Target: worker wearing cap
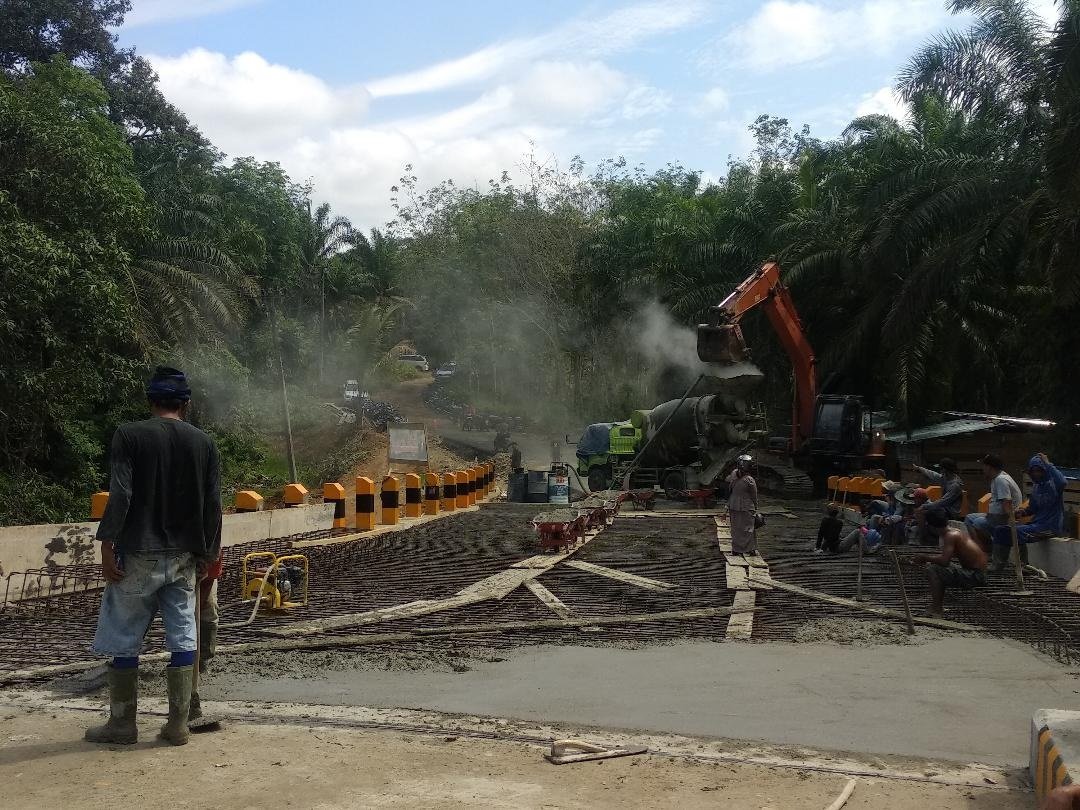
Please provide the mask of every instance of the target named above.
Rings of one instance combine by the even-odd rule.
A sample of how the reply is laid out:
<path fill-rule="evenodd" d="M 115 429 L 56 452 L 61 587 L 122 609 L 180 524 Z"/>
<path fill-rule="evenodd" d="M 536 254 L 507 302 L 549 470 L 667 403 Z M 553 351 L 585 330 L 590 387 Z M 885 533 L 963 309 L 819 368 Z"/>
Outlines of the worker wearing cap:
<path fill-rule="evenodd" d="M 940 471 L 915 465 L 914 470 L 922 475 L 932 484 L 940 485 L 942 489 L 941 497 L 936 500 L 930 501 L 920 507 L 922 511 L 920 522 L 927 512 L 934 509 L 945 510 L 948 520 L 960 520 L 963 497 L 963 481 L 959 474 L 956 462 L 950 458 L 941 458 L 937 465 Z"/>
<path fill-rule="evenodd" d="M 175 368 L 157 367 L 146 389 L 152 417 L 118 427 L 112 439 L 109 501 L 96 535 L 101 542 L 102 573 L 106 581 L 92 650 L 112 658 L 108 671 L 110 715 L 106 724 L 88 729 L 84 737 L 90 742 L 132 744 L 137 741 L 136 713 L 139 657 L 146 633 L 155 615 L 162 619 L 170 662 L 166 670 L 169 714 L 159 737 L 177 746 L 188 742 L 188 718 L 196 644 L 195 609 L 197 569 L 214 561 L 220 552 L 221 516 L 218 451 L 209 436 L 184 421 L 191 394 L 185 375 Z"/>

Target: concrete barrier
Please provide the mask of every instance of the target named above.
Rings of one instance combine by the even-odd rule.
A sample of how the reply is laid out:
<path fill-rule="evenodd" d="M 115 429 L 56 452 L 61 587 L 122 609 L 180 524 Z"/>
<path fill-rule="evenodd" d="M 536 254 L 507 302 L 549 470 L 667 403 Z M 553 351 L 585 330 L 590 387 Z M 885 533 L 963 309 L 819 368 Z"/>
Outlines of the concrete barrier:
<path fill-rule="evenodd" d="M 1080 569 L 1080 540 L 1069 538 L 1053 538 L 1046 540 L 1028 544 L 1029 564 L 1044 570 L 1051 575 L 1068 581 L 1072 579 Z"/>
<path fill-rule="evenodd" d="M 1031 727 L 1031 745 L 1029 765 L 1031 779 L 1040 805 L 1047 794 L 1055 788 L 1073 782 L 1073 773 L 1080 774 L 1080 712 L 1043 709 L 1034 714 Z"/>
<path fill-rule="evenodd" d="M 5 578 L 10 573 L 80 564 L 95 564 L 101 559 L 95 540 L 98 521 L 79 523 L 0 527 L 0 571 Z M 222 523 L 222 545 L 230 546 L 258 540 L 275 539 L 331 528 L 334 514 L 334 503 L 326 503 L 282 509 L 224 515 Z M 11 577 L 7 599 L 20 598 L 22 577 Z M 0 599 L 4 598 L 7 583 L 0 580 Z"/>

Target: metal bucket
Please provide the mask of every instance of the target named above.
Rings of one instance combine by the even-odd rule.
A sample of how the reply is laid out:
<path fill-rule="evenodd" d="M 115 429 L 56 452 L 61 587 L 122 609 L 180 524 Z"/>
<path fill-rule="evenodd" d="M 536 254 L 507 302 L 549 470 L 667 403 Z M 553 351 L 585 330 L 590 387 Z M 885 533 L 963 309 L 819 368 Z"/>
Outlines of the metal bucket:
<path fill-rule="evenodd" d="M 553 465 L 547 476 L 547 492 L 548 502 L 554 504 L 565 505 L 569 505 L 569 480 L 567 471 L 564 465 Z"/>

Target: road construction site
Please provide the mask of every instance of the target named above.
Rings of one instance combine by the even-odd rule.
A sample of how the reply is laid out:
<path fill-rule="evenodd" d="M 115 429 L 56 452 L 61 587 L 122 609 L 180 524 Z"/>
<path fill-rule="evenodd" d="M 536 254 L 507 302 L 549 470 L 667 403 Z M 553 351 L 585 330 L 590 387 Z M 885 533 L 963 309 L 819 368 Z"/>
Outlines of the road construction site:
<path fill-rule="evenodd" d="M 952 598 L 945 622 L 926 619 L 927 589 L 922 571 L 899 560 L 916 632 L 907 629 L 896 565 L 886 554 L 863 559 L 862 602 L 850 601 L 858 589 L 858 557 L 814 555 L 811 544 L 822 509 L 817 502 L 772 500 L 762 506 L 769 523 L 759 532 L 759 556 L 745 557 L 726 552 L 723 512 L 669 504 L 644 512 L 624 504 L 616 518 L 567 552 L 539 554 L 532 518 L 551 506 L 493 503 L 368 537 L 326 532 L 229 547 L 219 593 L 221 620 L 218 654 L 204 680 L 203 694 L 235 716 L 239 707 L 288 703 L 428 710 L 453 718 L 465 716 L 564 724 L 605 738 L 604 729 L 621 729 L 622 739 L 663 733 L 813 747 L 877 773 L 900 755 L 933 762 L 903 771 L 914 778 L 977 764 L 993 781 L 1024 791 L 1030 717 L 1039 707 L 1071 705 L 1080 686 L 1073 668 L 1078 653 L 1075 597 L 1057 581 L 1033 581 L 1037 599 L 1010 596 L 1011 576 L 991 575 L 991 587 Z M 1 677 L 15 706 L 32 690 L 50 707 L 100 687 L 102 668 L 88 653 L 100 591 L 89 590 L 6 614 L 0 627 Z M 240 599 L 239 560 L 254 550 L 302 551 L 310 560 L 309 605 L 250 617 L 251 604 Z M 150 632 L 150 648 L 160 648 L 160 627 Z M 982 778 L 969 776 L 951 781 L 973 786 Z"/>

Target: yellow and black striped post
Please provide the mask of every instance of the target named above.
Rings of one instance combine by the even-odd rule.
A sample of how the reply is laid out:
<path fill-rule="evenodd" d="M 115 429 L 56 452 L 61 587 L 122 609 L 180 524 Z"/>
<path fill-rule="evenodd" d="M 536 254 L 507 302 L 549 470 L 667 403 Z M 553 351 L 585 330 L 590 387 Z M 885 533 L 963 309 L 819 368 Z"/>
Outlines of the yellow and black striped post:
<path fill-rule="evenodd" d="M 283 499 L 285 507 L 294 507 L 306 504 L 308 499 L 308 490 L 301 483 L 290 483 L 285 486 Z"/>
<path fill-rule="evenodd" d="M 436 473 L 428 472 L 425 476 L 424 505 L 424 512 L 428 515 L 437 515 L 440 510 L 440 476 Z"/>
<path fill-rule="evenodd" d="M 484 493 L 485 499 L 490 497 L 491 493 L 492 473 L 491 475 L 492 466 L 489 462 L 483 465 L 484 477 Z"/>
<path fill-rule="evenodd" d="M 475 488 L 476 502 L 479 503 L 485 499 L 484 480 L 484 470 L 483 465 L 478 465 L 473 468 L 475 476 Z"/>
<path fill-rule="evenodd" d="M 458 509 L 463 509 L 469 507 L 469 498 L 468 475 L 467 471 L 458 471 L 456 474 L 458 483 L 457 490 L 456 505 Z"/>
<path fill-rule="evenodd" d="M 397 525 L 400 518 L 400 483 L 395 476 L 387 476 L 383 479 L 380 496 L 381 504 L 381 524 L 386 525 Z"/>
<path fill-rule="evenodd" d="M 355 525 L 357 531 L 368 531 L 374 529 L 376 522 L 375 493 L 375 485 L 372 479 L 360 476 L 356 478 L 356 487 L 355 504 L 356 514 Z"/>
<path fill-rule="evenodd" d="M 234 501 L 234 508 L 237 513 L 249 513 L 262 511 L 264 507 L 264 499 L 258 492 L 251 490 L 243 490 L 236 493 Z"/>
<path fill-rule="evenodd" d="M 93 521 L 100 521 L 103 516 L 109 500 L 109 491 L 101 491 L 91 495 L 90 512 L 90 519 Z"/>
<path fill-rule="evenodd" d="M 406 518 L 417 518 L 421 516 L 423 507 L 423 491 L 421 488 L 421 477 L 416 474 L 410 473 L 405 475 L 405 514 Z"/>
<path fill-rule="evenodd" d="M 464 471 L 467 483 L 466 488 L 467 503 L 470 507 L 475 504 L 476 495 L 475 490 L 475 473 L 474 469 L 470 467 L 466 467 Z"/>
<path fill-rule="evenodd" d="M 457 494 L 457 477 L 455 472 L 449 472 L 442 475 L 442 507 L 443 511 L 452 512 L 456 510 Z"/>
<path fill-rule="evenodd" d="M 334 509 L 332 528 L 336 529 L 346 529 L 345 489 L 340 483 L 324 483 L 323 488 L 323 497 L 325 503 L 333 503 Z"/>

